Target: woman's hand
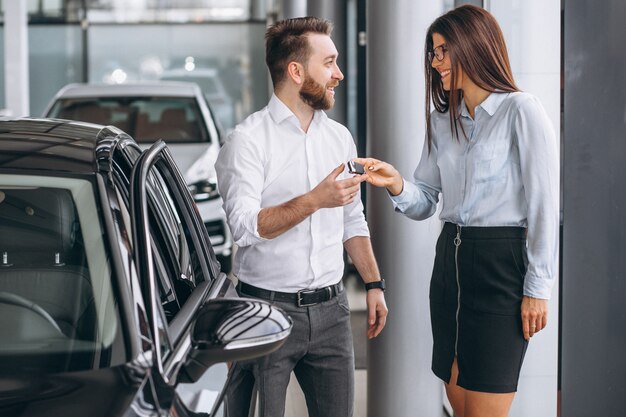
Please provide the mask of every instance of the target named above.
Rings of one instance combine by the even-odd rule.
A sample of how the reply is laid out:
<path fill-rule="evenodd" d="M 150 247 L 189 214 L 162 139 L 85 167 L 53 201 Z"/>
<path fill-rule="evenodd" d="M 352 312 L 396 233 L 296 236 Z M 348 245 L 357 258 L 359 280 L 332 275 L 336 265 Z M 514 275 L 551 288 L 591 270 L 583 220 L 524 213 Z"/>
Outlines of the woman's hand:
<path fill-rule="evenodd" d="M 402 177 L 396 169 L 391 164 L 372 158 L 356 158 L 353 160 L 363 165 L 365 169 L 365 180 L 369 183 L 377 187 L 384 187 L 394 196 L 398 195 L 402 192 L 404 183 Z"/>
<path fill-rule="evenodd" d="M 521 309 L 522 328 L 524 337 L 526 340 L 530 340 L 533 335 L 545 328 L 547 324 L 548 308 L 548 300 L 535 298 L 527 296 L 524 296 L 522 300 Z"/>

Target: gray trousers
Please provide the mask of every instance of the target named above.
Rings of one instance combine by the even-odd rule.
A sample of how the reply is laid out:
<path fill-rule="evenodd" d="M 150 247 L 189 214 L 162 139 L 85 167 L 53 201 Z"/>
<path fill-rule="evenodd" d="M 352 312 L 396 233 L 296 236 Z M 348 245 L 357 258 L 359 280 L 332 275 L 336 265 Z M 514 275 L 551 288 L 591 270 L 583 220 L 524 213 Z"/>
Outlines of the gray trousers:
<path fill-rule="evenodd" d="M 309 307 L 298 307 L 294 304 L 274 301 L 275 305 L 285 310 L 293 321 L 292 331 L 285 344 L 277 351 L 263 358 L 235 363 L 230 384 L 227 389 L 226 402 L 226 417 L 248 417 L 255 385 L 259 395 L 259 417 L 283 417 L 285 413 L 285 397 L 292 370 L 305 395 L 309 417 L 352 417 L 354 396 L 354 355 L 348 303 L 345 291 L 331 300 Z"/>

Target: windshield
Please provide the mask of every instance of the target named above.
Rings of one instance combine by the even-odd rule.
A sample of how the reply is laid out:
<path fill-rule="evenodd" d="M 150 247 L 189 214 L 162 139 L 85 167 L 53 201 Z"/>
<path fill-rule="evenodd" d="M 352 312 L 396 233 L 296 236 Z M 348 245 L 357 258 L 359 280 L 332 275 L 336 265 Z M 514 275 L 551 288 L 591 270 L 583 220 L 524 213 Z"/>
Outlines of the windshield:
<path fill-rule="evenodd" d="M 0 248 L 2 255 L 0 272 L 0 373 L 16 369 L 38 373 L 75 371 L 116 365 L 113 358 L 124 358 L 117 305 L 111 283 L 111 271 L 91 182 L 82 179 L 0 174 Z"/>
<path fill-rule="evenodd" d="M 160 138 L 169 143 L 184 143 L 207 142 L 211 141 L 196 101 L 192 98 L 162 97 L 102 97 L 100 98 L 80 98 L 62 99 L 57 101 L 47 117 L 74 120 L 98 124 L 115 126 L 132 136 L 138 143 L 153 143 Z"/>

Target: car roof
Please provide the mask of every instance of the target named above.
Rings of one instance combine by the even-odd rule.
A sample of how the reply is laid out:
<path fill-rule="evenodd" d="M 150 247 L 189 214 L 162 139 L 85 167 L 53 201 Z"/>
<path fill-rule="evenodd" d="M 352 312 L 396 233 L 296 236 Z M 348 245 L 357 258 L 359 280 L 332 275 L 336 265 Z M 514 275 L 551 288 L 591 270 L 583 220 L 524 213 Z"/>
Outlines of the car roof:
<path fill-rule="evenodd" d="M 57 93 L 56 98 L 78 98 L 132 96 L 150 96 L 173 97 L 186 97 L 190 98 L 202 94 L 198 86 L 194 83 L 173 81 L 160 81 L 156 82 L 144 82 L 117 84 L 82 84 L 76 83 L 65 86 Z"/>
<path fill-rule="evenodd" d="M 28 118 L 14 119 L 0 118 L 0 170 L 4 171 L 27 170 L 80 173 L 93 173 L 105 167 L 101 163 L 110 164 L 109 156 L 120 138 L 131 138 L 120 130 L 112 126 L 105 127 L 100 125 L 57 119 L 44 119 Z"/>

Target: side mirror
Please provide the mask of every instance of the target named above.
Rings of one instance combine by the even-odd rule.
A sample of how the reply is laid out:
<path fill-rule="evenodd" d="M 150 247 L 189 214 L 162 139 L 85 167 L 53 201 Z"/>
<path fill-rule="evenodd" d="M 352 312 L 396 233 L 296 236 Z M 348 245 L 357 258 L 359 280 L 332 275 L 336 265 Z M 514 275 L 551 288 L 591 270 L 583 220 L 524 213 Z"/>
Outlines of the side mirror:
<path fill-rule="evenodd" d="M 284 311 L 264 301 L 241 298 L 222 298 L 209 301 L 206 305 L 202 307 L 193 325 L 192 336 L 192 346 L 181 374 L 181 382 L 196 382 L 208 368 L 217 363 L 250 359 L 266 355 L 276 350 L 282 346 L 291 332 L 292 324 L 291 320 Z"/>

